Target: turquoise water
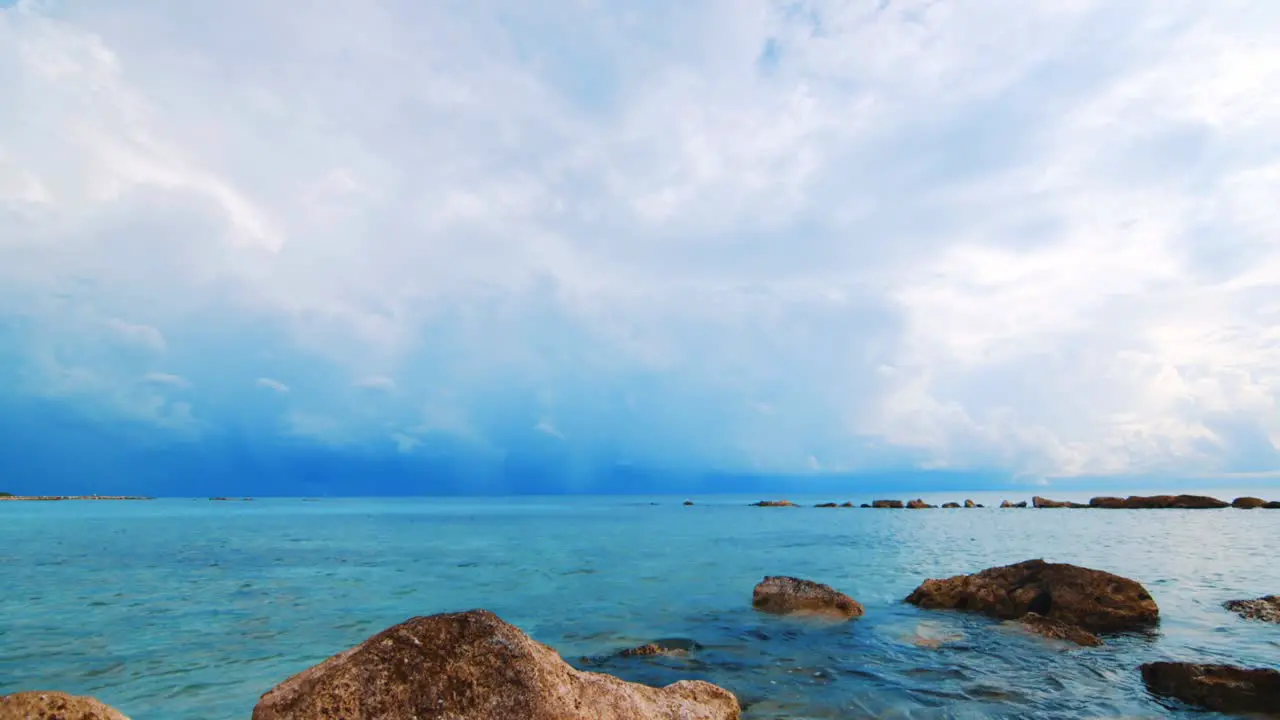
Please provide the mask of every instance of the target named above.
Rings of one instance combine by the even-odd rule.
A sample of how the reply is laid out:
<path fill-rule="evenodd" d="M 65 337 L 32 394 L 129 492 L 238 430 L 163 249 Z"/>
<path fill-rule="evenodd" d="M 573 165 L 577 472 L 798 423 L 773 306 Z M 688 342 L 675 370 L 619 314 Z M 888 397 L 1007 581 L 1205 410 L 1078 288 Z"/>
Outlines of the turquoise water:
<path fill-rule="evenodd" d="M 1176 714 L 1145 695 L 1136 666 L 1159 657 L 1280 666 L 1280 627 L 1245 622 L 1219 608 L 1223 600 L 1280 592 L 1275 542 L 1280 535 L 1280 511 L 887 510 L 746 507 L 747 498 L 710 498 L 682 508 L 679 498 L 594 498 L 475 499 L 387 499 L 13 503 L 0 503 L 0 694 L 26 689 L 57 689 L 96 696 L 139 720 L 247 718 L 259 695 L 294 673 L 410 616 L 483 607 L 516 624 L 572 661 L 669 636 L 694 639 L 704 647 L 688 659 L 619 658 L 594 667 L 633 680 L 659 684 L 701 677 L 731 689 L 748 705 L 747 718 L 1167 717 Z M 1140 580 L 1155 594 L 1164 618 L 1156 635 L 1118 638 L 1097 649 L 1063 648 L 983 618 L 915 609 L 900 602 L 920 581 L 1036 557 L 1106 569 Z M 844 625 L 818 625 L 759 615 L 750 608 L 751 589 L 765 574 L 791 574 L 833 584 L 865 604 L 867 617 Z M 990 505 L 1000 497 L 970 495 Z M 1251 493 L 1280 499 L 1280 491 Z M 925 497 L 934 503 L 962 497 Z"/>

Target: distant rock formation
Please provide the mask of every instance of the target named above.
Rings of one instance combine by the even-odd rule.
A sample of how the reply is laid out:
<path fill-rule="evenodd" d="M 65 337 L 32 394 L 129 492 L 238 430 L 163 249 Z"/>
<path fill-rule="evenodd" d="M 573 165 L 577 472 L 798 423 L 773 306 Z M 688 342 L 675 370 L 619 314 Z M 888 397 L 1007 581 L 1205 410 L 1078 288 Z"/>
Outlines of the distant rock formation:
<path fill-rule="evenodd" d="M 694 502 L 691 500 L 686 500 L 683 502 L 683 506 L 693 506 Z"/>
<path fill-rule="evenodd" d="M 864 614 L 864 607 L 851 597 L 824 584 L 787 576 L 768 576 L 754 588 L 752 604 L 757 610 L 777 614 L 798 614 L 821 615 L 844 619 L 859 617 Z"/>
<path fill-rule="evenodd" d="M 954 502 L 946 502 L 941 507 L 945 509 L 958 509 L 962 506 L 958 503 Z"/>
<path fill-rule="evenodd" d="M 787 500 L 777 500 L 775 501 L 760 501 L 752 504 L 753 507 L 798 507 L 794 502 Z"/>
<path fill-rule="evenodd" d="M 54 691 L 28 691 L 0 697 L 0 720 L 130 720 L 125 715 L 93 698 L 85 696 L 76 696 Z"/>
<path fill-rule="evenodd" d="M 874 500 L 871 507 L 878 508 L 902 509 L 904 506 L 903 502 L 899 500 L 889 500 L 883 499 L 881 500 Z"/>
<path fill-rule="evenodd" d="M 936 507 L 918 498 L 918 499 L 908 501 L 906 504 L 906 508 L 911 509 L 932 509 Z"/>
<path fill-rule="evenodd" d="M 1088 508 L 1090 505 L 1064 501 L 1058 501 L 1052 500 L 1038 496 L 1034 496 L 1032 502 L 1033 507 L 1038 508 Z"/>
<path fill-rule="evenodd" d="M 976 503 L 970 499 L 966 499 L 964 502 L 964 507 L 967 509 L 971 509 L 977 507 Z"/>
<path fill-rule="evenodd" d="M 1028 505 L 1026 501 L 1022 501 L 1015 504 L 1008 500 L 1003 500 L 1000 506 L 1002 508 L 1026 508 Z"/>
<path fill-rule="evenodd" d="M 1265 507 L 1268 502 L 1258 497 L 1238 497 L 1231 502 L 1231 507 L 1239 509 L 1256 509 Z"/>
<path fill-rule="evenodd" d="M 855 507 L 854 503 L 850 501 L 851 502 L 846 502 L 840 505 L 841 508 L 853 508 Z"/>
<path fill-rule="evenodd" d="M 1175 662 L 1155 662 L 1141 666 L 1140 670 L 1144 683 L 1153 694 L 1174 698 L 1190 705 L 1220 713 L 1237 714 L 1257 713 L 1274 717 L 1280 710 L 1280 670 L 1247 668 L 1225 665 L 1209 665 Z"/>
<path fill-rule="evenodd" d="M 377 634 L 362 643 L 286 680 L 263 696 L 252 713 L 253 720 L 483 720 L 494 718 L 519 718 L 537 720 L 738 720 L 741 706 L 730 692 L 704 681 L 681 681 L 660 689 L 627 682 L 612 676 L 575 670 L 553 651 L 487 611 L 475 611 L 415 618 Z"/>
<path fill-rule="evenodd" d="M 951 609 L 975 612 L 1002 619 L 1020 619 L 1030 613 L 1096 633 L 1128 630 L 1148 626 L 1158 621 L 1159 609 L 1153 598 L 1140 583 L 1114 574 L 1068 564 L 1047 563 L 1042 560 L 1029 560 L 1017 564 L 987 569 L 975 574 L 927 580 L 906 598 L 906 602 L 928 609 Z M 1032 619 L 1029 624 L 1044 627 L 1038 620 Z"/>
<path fill-rule="evenodd" d="M 1250 600 L 1233 600 L 1223 603 L 1226 609 L 1236 613 L 1246 619 L 1276 623 L 1280 623 L 1280 596 L 1272 595 Z"/>
<path fill-rule="evenodd" d="M 1123 499 L 1114 497 L 1095 497 L 1090 500 L 1089 506 L 1094 508 L 1111 509 L 1218 509 L 1230 506 L 1226 502 L 1212 497 L 1191 495 L 1160 495 L 1158 496 L 1131 496 Z"/>
<path fill-rule="evenodd" d="M 827 503 L 823 503 L 815 505 L 814 507 L 819 508 L 835 508 L 839 507 L 837 503 L 833 502 L 829 502 Z"/>
<path fill-rule="evenodd" d="M 871 508 L 874 507 L 870 504 L 866 503 L 862 503 L 859 508 Z"/>

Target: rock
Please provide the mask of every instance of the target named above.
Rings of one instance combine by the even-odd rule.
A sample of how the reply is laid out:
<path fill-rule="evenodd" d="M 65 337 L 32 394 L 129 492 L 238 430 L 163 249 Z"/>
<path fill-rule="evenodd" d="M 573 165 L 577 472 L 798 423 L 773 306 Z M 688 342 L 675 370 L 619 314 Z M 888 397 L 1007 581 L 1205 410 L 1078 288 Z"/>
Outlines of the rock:
<path fill-rule="evenodd" d="M 776 501 L 761 501 L 751 504 L 755 507 L 798 507 L 794 502 L 787 500 L 778 500 Z"/>
<path fill-rule="evenodd" d="M 827 585 L 797 578 L 782 576 L 768 576 L 754 588 L 752 605 L 758 610 L 776 614 L 811 614 L 831 616 L 845 619 L 863 616 L 865 610 L 857 601 Z"/>
<path fill-rule="evenodd" d="M 694 502 L 691 500 L 686 500 L 683 502 L 683 506 L 693 506 Z"/>
<path fill-rule="evenodd" d="M 952 609 L 976 612 L 1003 619 L 1018 619 L 1031 612 L 1094 632 L 1108 632 L 1140 628 L 1158 622 L 1159 611 L 1155 601 L 1142 585 L 1132 580 L 1106 572 L 1067 564 L 1047 563 L 1042 560 L 1029 560 L 1017 564 L 987 569 L 975 574 L 927 580 L 906 598 L 906 602 L 928 609 Z"/>
<path fill-rule="evenodd" d="M 1235 714 L 1258 713 L 1273 716 L 1280 715 L 1280 669 L 1255 669 L 1224 665 L 1206 665 L 1172 662 L 1156 662 L 1142 665 L 1140 671 L 1147 688 L 1154 694 L 1174 698 L 1188 704 L 1216 712 Z"/>
<path fill-rule="evenodd" d="M 964 502 L 964 507 L 967 509 L 972 509 L 978 506 L 970 499 L 966 499 Z"/>
<path fill-rule="evenodd" d="M 616 654 L 620 657 L 651 657 L 655 656 L 676 657 L 684 657 L 701 647 L 696 641 L 683 638 L 670 638 L 658 640 L 635 648 L 623 650 Z"/>
<path fill-rule="evenodd" d="M 834 508 L 838 507 L 838 504 L 834 502 L 824 503 L 815 505 L 814 507 L 819 508 Z"/>
<path fill-rule="evenodd" d="M 936 507 L 923 502 L 923 499 L 915 499 L 906 503 L 906 507 L 910 509 L 931 509 Z"/>
<path fill-rule="evenodd" d="M 93 698 L 85 696 L 76 696 L 54 691 L 28 691 L 0 697 L 0 720 L 130 720 L 125 715 Z"/>
<path fill-rule="evenodd" d="M 1090 499 L 1089 507 L 1109 509 L 1218 509 L 1230 506 L 1226 502 L 1212 497 L 1191 495 L 1159 495 L 1157 496 L 1131 496 L 1123 499 L 1112 497 L 1097 497 Z"/>
<path fill-rule="evenodd" d="M 842 504 L 839 506 L 842 508 L 854 508 L 855 506 L 853 502 L 846 502 Z"/>
<path fill-rule="evenodd" d="M 961 507 L 960 503 L 953 502 L 943 503 L 942 508 L 949 509 L 957 509 Z"/>
<path fill-rule="evenodd" d="M 660 689 L 627 682 L 612 676 L 576 670 L 563 661 L 558 654 L 485 610 L 414 618 L 372 636 L 364 642 L 290 678 L 263 696 L 252 713 L 253 720 L 482 720 L 493 718 L 518 718 L 532 720 L 738 720 L 741 712 L 736 698 L 726 690 L 702 681 L 681 681 Z"/>
<path fill-rule="evenodd" d="M 1022 501 L 1018 503 L 1013 503 L 1008 500 L 1003 500 L 1000 506 L 1002 508 L 1027 508 L 1027 501 Z"/>
<path fill-rule="evenodd" d="M 874 507 L 871 504 L 863 503 L 860 506 L 860 508 L 870 508 Z"/>
<path fill-rule="evenodd" d="M 1265 509 L 1280 509 L 1280 501 L 1272 501 L 1267 503 L 1262 507 Z"/>
<path fill-rule="evenodd" d="M 1280 623 L 1280 596 L 1272 595 L 1250 600 L 1232 600 L 1224 603 L 1225 608 L 1238 614 L 1247 619 L 1276 623 Z"/>
<path fill-rule="evenodd" d="M 1268 503 L 1264 500 L 1256 497 L 1240 497 L 1232 500 L 1231 507 L 1239 509 L 1255 509 L 1264 507 Z"/>
<path fill-rule="evenodd" d="M 898 500 L 874 500 L 871 506 L 875 508 L 884 508 L 899 509 L 904 507 L 903 501 Z"/>
<path fill-rule="evenodd" d="M 1062 640 L 1090 647 L 1102 645 L 1102 641 L 1094 634 L 1076 625 L 1053 619 L 1031 612 L 1019 618 L 1018 623 L 1028 631 L 1048 638 Z"/>
<path fill-rule="evenodd" d="M 1032 502 L 1033 507 L 1038 508 L 1087 508 L 1089 505 L 1065 501 L 1058 501 L 1052 500 L 1038 496 L 1034 496 Z"/>

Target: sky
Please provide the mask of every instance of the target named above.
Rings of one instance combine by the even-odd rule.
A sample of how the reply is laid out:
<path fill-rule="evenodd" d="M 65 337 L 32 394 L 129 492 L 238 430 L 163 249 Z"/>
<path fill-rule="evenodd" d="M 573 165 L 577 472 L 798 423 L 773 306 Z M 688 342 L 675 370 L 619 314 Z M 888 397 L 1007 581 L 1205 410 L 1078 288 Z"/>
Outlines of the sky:
<path fill-rule="evenodd" d="M 1263 0 L 1064 0 L 1047 4 L 990 0 L 655 0 L 646 4 L 584 0 L 392 0 L 312 3 L 14 0 L 0 3 L 0 486 L 14 492 L 337 494 L 609 492 L 752 486 L 751 477 L 1031 486 L 1189 478 L 1227 483 L 1280 476 L 1280 50 L 1280 4 Z"/>

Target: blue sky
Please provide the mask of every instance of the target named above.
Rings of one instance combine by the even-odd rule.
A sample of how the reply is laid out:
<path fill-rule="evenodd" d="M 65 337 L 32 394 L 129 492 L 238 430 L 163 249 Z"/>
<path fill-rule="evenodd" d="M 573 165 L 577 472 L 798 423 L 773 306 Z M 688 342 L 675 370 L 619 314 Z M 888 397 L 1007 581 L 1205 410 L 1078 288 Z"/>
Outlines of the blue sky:
<path fill-rule="evenodd" d="M 332 493 L 599 491 L 700 488 L 706 477 L 859 478 L 858 482 L 1080 485 L 1168 477 L 1231 483 L 1275 477 L 1280 465 L 1280 106 L 1280 4 L 1150 0 L 1010 4 L 999 0 L 603 3 L 598 0 L 330 3 L 303 13 L 279 3 L 25 0 L 0 6 L 0 485 L 17 492 Z"/>

